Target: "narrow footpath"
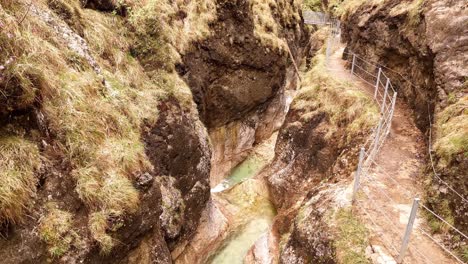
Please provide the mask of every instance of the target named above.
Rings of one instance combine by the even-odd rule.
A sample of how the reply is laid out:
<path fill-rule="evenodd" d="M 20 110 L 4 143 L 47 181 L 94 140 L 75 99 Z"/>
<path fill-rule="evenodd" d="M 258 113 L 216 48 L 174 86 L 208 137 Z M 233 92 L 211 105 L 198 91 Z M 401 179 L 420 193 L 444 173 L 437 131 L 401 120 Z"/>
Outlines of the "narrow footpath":
<path fill-rule="evenodd" d="M 412 113 L 402 99 L 398 99 L 392 123 L 391 131 L 378 155 L 372 168 L 361 180 L 361 192 L 355 204 L 356 209 L 370 231 L 369 238 L 373 253 L 373 262 L 378 263 L 394 263 L 398 256 L 411 209 L 413 198 L 417 196 L 421 197 L 424 178 L 422 174 L 424 168 L 425 146 L 422 133 L 418 130 L 413 122 Z M 434 263 L 441 264 L 458 262 L 449 256 L 434 242 L 422 233 L 421 229 L 430 234 L 429 230 L 420 210 L 415 223 L 408 248 L 403 263 Z M 374 88 L 351 74 L 349 70 L 345 67 L 346 61 L 341 59 L 344 48 L 340 47 L 330 58 L 328 69 L 338 79 L 345 82 L 351 82 L 361 89 L 372 98 L 374 93 Z"/>

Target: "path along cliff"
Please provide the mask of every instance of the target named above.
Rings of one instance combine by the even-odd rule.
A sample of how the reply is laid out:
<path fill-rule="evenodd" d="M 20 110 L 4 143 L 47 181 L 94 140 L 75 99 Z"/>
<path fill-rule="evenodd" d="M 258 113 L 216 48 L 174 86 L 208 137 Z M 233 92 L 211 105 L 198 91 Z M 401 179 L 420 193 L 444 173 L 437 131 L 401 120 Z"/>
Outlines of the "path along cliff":
<path fill-rule="evenodd" d="M 389 135 L 376 158 L 374 164 L 361 181 L 361 192 L 356 201 L 355 208 L 358 213 L 364 220 L 370 231 L 370 243 L 374 251 L 381 252 L 375 256 L 374 261 L 378 263 L 395 263 L 391 256 L 397 258 L 404 232 L 410 214 L 413 197 L 422 193 L 421 177 L 420 173 L 424 166 L 424 156 L 425 150 L 423 136 L 412 120 L 412 114 L 407 105 L 401 100 L 397 100 L 391 128 Z M 428 229 L 423 219 L 419 217 L 415 224 L 415 229 L 412 234 L 410 243 L 409 252 L 403 260 L 407 263 L 454 263 L 455 261 L 447 256 L 434 242 L 417 230 Z M 347 82 L 357 83 L 356 87 L 360 87 L 365 94 L 372 98 L 374 94 L 375 87 L 352 75 L 346 67 L 347 61 L 340 59 L 345 49 L 340 47 L 330 58 L 328 68 L 335 77 Z"/>

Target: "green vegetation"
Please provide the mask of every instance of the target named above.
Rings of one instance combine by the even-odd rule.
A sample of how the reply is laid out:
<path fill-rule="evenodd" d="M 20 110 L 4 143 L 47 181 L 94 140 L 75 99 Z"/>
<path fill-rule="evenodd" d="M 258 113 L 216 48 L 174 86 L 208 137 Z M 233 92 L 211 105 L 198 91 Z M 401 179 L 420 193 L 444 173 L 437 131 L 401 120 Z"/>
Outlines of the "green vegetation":
<path fill-rule="evenodd" d="M 136 41 L 135 51 L 146 71 L 150 73 L 154 72 L 162 68 L 169 72 L 174 71 L 174 66 L 176 62 L 180 61 L 179 52 L 189 49 L 191 41 L 208 37 L 210 33 L 208 23 L 216 18 L 216 4 L 214 0 L 192 1 L 186 3 L 182 1 L 176 5 L 169 1 L 151 0 L 140 8 L 134 9 L 129 20 L 135 32 L 137 43 Z M 186 14 L 185 22 L 176 18 L 182 13 Z"/>
<path fill-rule="evenodd" d="M 303 2 L 304 7 L 313 11 L 321 11 L 322 9 L 322 0 L 304 0 L 304 4 Z"/>
<path fill-rule="evenodd" d="M 468 262 L 468 245 L 462 245 L 461 247 L 457 249 L 457 254 L 462 258 L 460 259 L 464 261 L 464 262 Z"/>
<path fill-rule="evenodd" d="M 363 223 L 353 215 L 351 209 L 345 209 L 341 208 L 336 213 L 335 218 L 337 229 L 335 243 L 338 261 L 339 263 L 354 264 L 360 264 L 371 263 L 365 254 L 366 247 L 368 246 L 368 231 Z"/>
<path fill-rule="evenodd" d="M 82 18 L 82 15 L 78 1 L 51 0 L 47 0 L 48 7 L 52 10 L 58 15 L 72 28 L 78 33 L 83 34 L 84 30 Z"/>
<path fill-rule="evenodd" d="M 40 167 L 41 163 L 37 146 L 33 143 L 21 137 L 7 134 L 9 132 L 0 131 L 0 222 L 7 221 L 14 223 L 22 219 L 26 209 L 30 206 L 29 200 L 33 197 L 36 191 L 36 186 L 37 179 L 33 173 Z"/>
<path fill-rule="evenodd" d="M 345 17 L 349 14 L 357 10 L 360 6 L 365 5 L 377 5 L 382 3 L 386 0 L 330 0 L 329 3 L 329 11 L 334 15 L 338 17 Z"/>
<path fill-rule="evenodd" d="M 441 197 L 431 197 L 427 198 L 431 205 L 436 206 L 435 210 L 437 211 L 439 215 L 452 225 L 454 225 L 454 218 L 451 211 L 449 201 L 444 199 Z M 441 233 L 446 234 L 450 231 L 450 227 L 434 216 L 430 212 L 425 212 L 426 216 L 428 220 L 428 224 L 431 229 L 432 233 Z"/>
<path fill-rule="evenodd" d="M 254 31 L 255 35 L 263 45 L 270 47 L 281 52 L 287 52 L 287 44 L 285 40 L 280 37 L 282 26 L 286 27 L 299 24 L 295 22 L 300 21 L 299 11 L 301 7 L 300 1 L 272 0 L 253 0 L 251 4 L 254 15 Z"/>
<path fill-rule="evenodd" d="M 301 110 L 301 120 L 306 122 L 319 112 L 326 112 L 329 117 L 329 121 L 333 126 L 329 130 L 327 136 L 331 136 L 339 129 L 349 135 L 347 140 L 350 140 L 358 134 L 375 125 L 378 120 L 378 111 L 371 99 L 354 87 L 331 76 L 325 67 L 325 55 L 321 53 L 315 56 L 312 62 L 313 66 L 310 71 L 305 74 L 303 83 L 305 84 L 299 91 L 292 105 L 292 109 L 297 109 Z"/>
<path fill-rule="evenodd" d="M 48 247 L 49 254 L 53 257 L 59 257 L 63 255 L 70 250 L 71 246 L 76 246 L 80 243 L 80 239 L 76 232 L 72 229 L 73 225 L 73 221 L 72 216 L 69 212 L 63 211 L 59 209 L 53 208 L 57 205 L 53 204 L 49 204 L 49 211 L 47 215 L 41 220 L 39 227 L 39 235 L 41 239 L 45 241 Z"/>
<path fill-rule="evenodd" d="M 121 213 L 118 211 L 108 211 L 107 210 L 96 212 L 91 214 L 89 218 L 89 229 L 94 239 L 99 243 L 102 254 L 106 254 L 110 253 L 110 252 L 113 247 L 115 243 L 114 239 L 106 232 L 109 228 L 108 218 L 111 216 L 119 216 Z"/>
<path fill-rule="evenodd" d="M 462 154 L 466 157 L 468 157 L 468 132 L 465 127 L 468 127 L 468 96 L 461 98 L 455 103 L 447 107 L 437 115 L 436 135 L 436 140 L 434 143 L 434 149 L 441 158 L 439 162 L 439 166 L 448 166 L 457 155 Z"/>
<path fill-rule="evenodd" d="M 51 16 L 57 27 L 66 27 L 58 17 L 62 19 L 84 39 L 89 47 L 84 47 L 100 66 L 103 75 L 97 74 L 86 57 L 64 43 L 70 42 L 70 36 L 58 33 L 37 14 L 30 11 L 21 23 L 17 21 L 28 9 L 30 1 L 24 0 L 14 1 L 0 0 L 0 47 L 0 65 L 5 68 L 0 73 L 0 93 L 1 115 L 7 115 L 13 111 L 36 109 L 40 104 L 40 112 L 46 117 L 48 130 L 54 135 L 53 149 L 56 153 L 49 152 L 39 153 L 35 143 L 29 141 L 29 134 L 0 133 L 0 219 L 13 223 L 20 221 L 34 196 L 36 181 L 34 174 L 43 160 L 53 159 L 57 153 L 64 158 L 63 163 L 70 164 L 71 175 L 76 181 L 76 191 L 91 213 L 88 224 L 92 237 L 100 244 L 102 253 L 110 252 L 114 241 L 107 233 L 107 221 L 110 215 L 121 215 L 134 212 L 139 207 L 139 194 L 132 182 L 136 175 L 152 170 L 152 166 L 145 153 L 140 133 L 143 124 L 153 125 L 158 119 L 157 104 L 169 96 L 175 97 L 188 112 L 195 108 L 190 90 L 174 70 L 174 64 L 180 59 L 178 53 L 190 48 L 189 44 L 192 40 L 206 37 L 209 31 L 208 23 L 215 18 L 216 6 L 213 0 L 184 2 L 180 1 L 160 1 L 154 0 L 131 5 L 128 20 L 116 15 L 81 8 L 78 0 L 43 0 L 36 3 L 39 10 L 51 10 L 59 17 Z M 51 254 L 58 257 L 69 249 L 69 241 L 57 242 L 56 238 L 65 234 L 69 227 L 72 216 L 65 212 L 51 211 L 48 217 L 56 222 L 49 226 L 43 222 L 44 240 L 51 245 Z M 188 16 L 188 23 L 176 18 L 185 12 Z M 142 64 L 132 56 L 140 57 Z M 108 84 L 103 84 L 103 76 Z"/>
<path fill-rule="evenodd" d="M 423 6 L 425 2 L 425 0 L 414 0 L 409 4 L 408 8 L 407 23 L 409 27 L 414 27 L 418 25 L 420 23 L 421 19 L 421 14 L 423 10 Z"/>
<path fill-rule="evenodd" d="M 413 31 L 415 27 L 419 25 L 421 21 L 421 16 L 424 6 L 425 0 L 412 0 L 410 1 L 405 1 L 395 6 L 390 10 L 389 15 L 393 17 L 402 15 L 406 15 L 406 19 L 403 28 L 405 31 L 409 32 Z"/>

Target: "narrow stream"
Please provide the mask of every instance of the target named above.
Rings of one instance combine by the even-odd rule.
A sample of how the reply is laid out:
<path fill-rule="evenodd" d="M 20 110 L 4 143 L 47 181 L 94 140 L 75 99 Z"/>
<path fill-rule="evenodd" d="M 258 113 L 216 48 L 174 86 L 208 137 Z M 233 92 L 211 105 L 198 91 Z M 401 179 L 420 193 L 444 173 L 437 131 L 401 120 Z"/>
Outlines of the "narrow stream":
<path fill-rule="evenodd" d="M 209 263 L 218 264 L 242 264 L 245 256 L 254 243 L 264 234 L 268 231 L 272 223 L 274 217 L 276 213 L 272 205 L 268 200 L 265 200 L 252 206 L 250 212 L 247 212 L 243 215 L 245 223 L 236 231 L 232 234 L 230 239 L 226 243 L 215 255 Z"/>
<path fill-rule="evenodd" d="M 245 160 L 231 171 L 229 177 L 224 180 L 219 184 L 212 189 L 211 188 L 211 192 L 214 193 L 221 192 L 230 188 L 240 183 L 245 180 L 250 178 L 257 174 L 265 165 L 265 161 L 261 158 L 256 155 L 251 155 Z"/>
<path fill-rule="evenodd" d="M 229 204 L 235 212 L 235 221 L 228 237 L 224 244 L 210 259 L 207 263 L 218 264 L 239 264 L 243 263 L 244 258 L 251 247 L 259 238 L 269 230 L 276 212 L 269 199 L 268 190 L 264 181 L 255 177 L 266 165 L 270 163 L 274 156 L 274 147 L 276 140 L 276 133 L 271 138 L 261 145 L 257 147 L 247 159 L 232 170 L 229 177 L 211 190 L 213 194 L 218 196 Z"/>

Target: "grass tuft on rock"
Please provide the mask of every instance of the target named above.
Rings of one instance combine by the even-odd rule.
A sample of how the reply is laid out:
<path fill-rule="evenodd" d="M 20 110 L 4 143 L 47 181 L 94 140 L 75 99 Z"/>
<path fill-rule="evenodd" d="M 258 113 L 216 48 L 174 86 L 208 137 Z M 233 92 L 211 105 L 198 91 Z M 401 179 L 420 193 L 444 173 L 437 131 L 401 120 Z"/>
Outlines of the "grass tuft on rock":
<path fill-rule="evenodd" d="M 304 0 L 303 4 L 305 8 L 306 8 L 313 11 L 322 11 L 322 1 L 320 0 Z"/>
<path fill-rule="evenodd" d="M 468 156 L 468 130 L 466 129 L 468 126 L 468 96 L 461 98 L 455 103 L 447 107 L 436 116 L 436 140 L 434 143 L 434 149 L 441 158 L 439 162 L 439 166 L 446 166 L 455 160 L 458 155 L 460 155 L 466 159 Z"/>
<path fill-rule="evenodd" d="M 63 157 L 63 163 L 69 167 L 71 176 L 76 180 L 76 190 L 86 207 L 92 211 L 112 210 L 121 213 L 132 213 L 139 207 L 139 194 L 133 183 L 136 176 L 152 170 L 152 166 L 145 154 L 140 132 L 143 123 L 152 124 L 158 120 L 157 104 L 164 98 L 167 90 L 175 89 L 167 82 L 150 78 L 141 65 L 130 54 L 132 41 L 122 18 L 79 7 L 78 1 L 51 0 L 37 3 L 36 8 L 50 12 L 50 19 L 55 26 L 51 26 L 37 13 L 31 11 L 21 24 L 17 23 L 15 16 L 19 9 L 23 11 L 31 2 L 21 0 L 14 4 L 1 2 L 0 17 L 3 23 L 0 35 L 0 64 L 13 58 L 1 73 L 0 86 L 0 103 L 8 106 L 0 109 L 0 115 L 7 115 L 16 110 L 29 111 L 39 111 L 45 117 L 47 129 L 53 137 L 51 150 L 42 153 L 44 159 L 57 154 Z M 39 168 L 41 157 L 36 145 L 19 136 L 2 135 L 0 141 L 0 219 L 15 223 L 24 215 L 29 204 L 33 203 L 36 181 L 33 172 Z M 83 27 L 83 38 L 89 45 L 82 50 L 87 50 L 101 68 L 102 75 L 95 71 L 87 57 L 78 53 L 67 45 L 68 35 L 56 32 L 54 27 L 72 27 L 60 20 L 71 16 L 79 20 Z M 109 93 L 103 82 L 103 77 L 110 83 L 113 93 Z M 63 247 L 55 247 L 53 255 L 60 255 Z"/>
<path fill-rule="evenodd" d="M 334 15 L 338 17 L 345 17 L 351 13 L 355 11 L 360 7 L 364 5 L 377 5 L 382 3 L 386 0 L 330 0 L 328 7 L 330 12 Z"/>
<path fill-rule="evenodd" d="M 280 52 L 287 52 L 287 43 L 282 34 L 283 27 L 298 25 L 301 17 L 298 15 L 302 6 L 300 1 L 272 0 L 251 0 L 251 7 L 254 14 L 254 34 L 262 44 Z"/>
<path fill-rule="evenodd" d="M 80 239 L 77 233 L 73 229 L 73 218 L 71 213 L 55 208 L 56 204 L 49 204 L 49 210 L 46 216 L 40 221 L 39 228 L 39 236 L 47 245 L 49 253 L 52 257 L 60 257 L 67 253 L 71 248 L 72 246 L 76 246 L 80 243 Z"/>
<path fill-rule="evenodd" d="M 138 40 L 136 43 L 134 51 L 136 56 L 140 59 L 144 68 L 151 74 L 161 68 L 169 72 L 175 71 L 174 65 L 181 60 L 179 54 L 190 48 L 191 41 L 198 40 L 208 37 L 210 33 L 209 26 L 209 22 L 213 21 L 216 17 L 216 2 L 212 0 L 192 1 L 188 2 L 180 1 L 166 1 L 150 0 L 146 4 L 132 12 L 129 20 L 135 32 L 135 36 Z"/>
<path fill-rule="evenodd" d="M 336 237 L 334 245 L 335 245 L 337 254 L 338 262 L 343 263 L 364 264 L 371 263 L 364 252 L 369 244 L 368 239 L 368 231 L 364 224 L 359 219 L 355 217 L 350 209 L 341 208 L 336 212 L 335 219 L 337 227 Z"/>
<path fill-rule="evenodd" d="M 432 203 L 433 206 L 436 206 L 436 210 L 440 216 L 444 218 L 446 221 L 452 225 L 454 225 L 454 218 L 451 211 L 449 201 L 439 197 L 436 199 L 433 197 L 428 197 Z M 432 233 L 439 233 L 446 234 L 450 231 L 450 227 L 437 218 L 429 212 L 425 211 L 425 214 L 428 220 L 428 224 L 431 229 Z"/>
<path fill-rule="evenodd" d="M 120 212 L 109 210 L 104 210 L 92 213 L 89 218 L 89 229 L 94 240 L 95 240 L 99 243 L 100 249 L 101 254 L 105 255 L 110 253 L 116 241 L 108 234 L 107 235 L 107 230 L 110 229 L 109 222 L 109 216 L 119 216 Z"/>
<path fill-rule="evenodd" d="M 423 9 L 425 1 L 426 0 L 413 0 L 409 5 L 408 9 L 407 22 L 407 23 L 409 27 L 413 27 L 417 26 L 420 22 L 421 20 L 421 16 Z"/>
<path fill-rule="evenodd" d="M 291 107 L 295 109 L 301 110 L 301 119 L 307 121 L 321 111 L 328 113 L 329 119 L 334 128 L 340 128 L 345 129 L 350 138 L 374 126 L 377 122 L 379 117 L 377 108 L 372 101 L 363 93 L 349 83 L 340 81 L 330 75 L 325 66 L 325 55 L 317 54 L 312 61 L 313 67 L 305 74 L 303 83 L 305 84 L 299 91 Z M 329 131 L 330 136 L 335 131 Z"/>
<path fill-rule="evenodd" d="M 22 220 L 26 211 L 30 205 L 30 200 L 35 196 L 37 179 L 34 173 L 41 167 L 41 162 L 37 145 L 21 137 L 7 134 L 3 131 L 0 131 L 0 222 L 7 221 L 11 223 L 15 223 Z"/>

